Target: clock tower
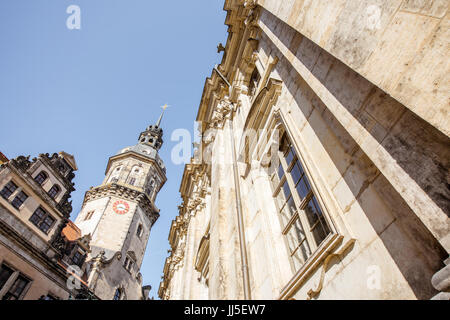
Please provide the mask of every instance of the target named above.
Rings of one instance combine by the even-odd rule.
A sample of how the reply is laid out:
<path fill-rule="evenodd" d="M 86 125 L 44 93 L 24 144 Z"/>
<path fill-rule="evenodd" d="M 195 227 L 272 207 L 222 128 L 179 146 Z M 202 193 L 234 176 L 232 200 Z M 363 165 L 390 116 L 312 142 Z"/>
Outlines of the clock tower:
<path fill-rule="evenodd" d="M 156 196 L 166 181 L 166 169 L 158 153 L 163 143 L 163 131 L 160 125 L 164 110 L 157 123 L 148 127 L 140 135 L 137 144 L 120 150 L 117 154 L 109 158 L 103 183 L 97 187 L 93 187 L 86 192 L 82 208 L 75 222 L 80 229 L 83 235 L 91 235 L 91 252 L 88 258 L 89 275 L 86 281 L 93 292 L 103 300 L 134 300 L 147 299 L 149 286 L 143 286 L 140 270 L 151 228 L 159 216 L 159 211 L 154 204 Z"/>

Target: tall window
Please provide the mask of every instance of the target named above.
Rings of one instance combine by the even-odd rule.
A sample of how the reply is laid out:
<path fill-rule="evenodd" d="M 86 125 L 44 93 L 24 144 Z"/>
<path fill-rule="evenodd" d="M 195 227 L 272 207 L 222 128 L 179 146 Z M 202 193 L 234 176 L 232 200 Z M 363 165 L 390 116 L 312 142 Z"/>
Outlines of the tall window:
<path fill-rule="evenodd" d="M 280 162 L 278 169 L 271 174 L 271 181 L 273 190 L 280 216 L 283 230 L 282 232 L 286 237 L 295 268 L 298 269 L 323 241 L 331 231 L 322 210 L 312 189 L 308 178 L 294 148 L 285 133 L 282 138 L 278 154 Z"/>
<path fill-rule="evenodd" d="M 45 233 L 49 233 L 48 232 L 53 225 L 55 221 L 55 219 L 51 216 L 43 209 L 40 207 L 36 209 L 36 210 L 30 218 L 29 220 L 42 231 Z"/>
<path fill-rule="evenodd" d="M 133 260 L 129 257 L 127 256 L 126 258 L 123 267 L 124 265 L 125 269 L 131 272 L 131 271 L 133 264 Z"/>
<path fill-rule="evenodd" d="M 19 275 L 18 277 L 5 295 L 4 295 L 2 300 L 18 300 L 20 299 L 22 294 L 29 283 L 30 281 L 22 275 Z"/>
<path fill-rule="evenodd" d="M 118 289 L 116 289 L 113 299 L 114 300 L 120 300 L 122 295 L 122 291 L 119 287 Z"/>
<path fill-rule="evenodd" d="M 260 78 L 261 78 L 257 68 L 255 66 L 255 68 L 252 73 L 250 80 L 248 91 L 249 95 L 252 96 L 255 94 L 259 84 Z"/>
<path fill-rule="evenodd" d="M 129 183 L 130 185 L 134 185 L 136 181 L 136 179 L 134 178 L 130 178 Z"/>
<path fill-rule="evenodd" d="M 137 231 L 136 233 L 139 238 L 141 238 L 141 237 L 143 233 L 143 228 L 142 224 L 139 224 L 138 229 L 137 227 Z"/>
<path fill-rule="evenodd" d="M 22 191 L 18 193 L 11 203 L 16 209 L 19 209 L 20 207 L 25 201 L 28 197 L 23 191 Z"/>
<path fill-rule="evenodd" d="M 14 272 L 13 270 L 4 264 L 2 264 L 0 268 L 0 290 L 4 288 L 3 287 L 6 283 L 10 277 Z"/>
<path fill-rule="evenodd" d="M 48 192 L 48 195 L 54 199 L 57 196 L 61 190 L 59 186 L 55 184 L 55 186 L 54 184 Z"/>
<path fill-rule="evenodd" d="M 4 199 L 8 200 L 8 199 L 11 195 L 18 187 L 13 181 L 9 181 L 0 192 L 0 194 Z"/>
<path fill-rule="evenodd" d="M 73 265 L 74 264 L 78 266 L 81 267 L 84 262 L 85 256 L 85 255 L 81 253 L 77 250 L 74 254 L 72 258 Z"/>
<path fill-rule="evenodd" d="M 90 220 L 92 217 L 95 211 L 91 211 L 87 212 L 86 217 L 85 215 L 84 221 Z"/>
<path fill-rule="evenodd" d="M 33 179 L 40 185 L 44 184 L 43 183 L 48 177 L 47 173 L 43 171 L 42 171 Z"/>

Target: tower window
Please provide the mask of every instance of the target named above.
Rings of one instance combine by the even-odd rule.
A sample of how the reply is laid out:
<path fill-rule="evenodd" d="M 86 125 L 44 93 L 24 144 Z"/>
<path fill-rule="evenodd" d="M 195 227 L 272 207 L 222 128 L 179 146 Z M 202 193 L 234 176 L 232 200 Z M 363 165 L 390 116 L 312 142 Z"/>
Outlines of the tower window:
<path fill-rule="evenodd" d="M 4 199 L 8 200 L 8 199 L 12 194 L 18 187 L 13 181 L 9 181 L 5 186 L 0 192 L 0 194 Z"/>
<path fill-rule="evenodd" d="M 48 191 L 48 195 L 54 199 L 58 195 L 61 190 L 59 186 L 55 184 L 56 185 L 53 185 L 51 189 Z"/>
<path fill-rule="evenodd" d="M 29 220 L 43 232 L 47 234 L 50 229 L 53 225 L 55 221 L 55 219 L 51 216 L 43 209 L 40 207 L 36 209 L 36 210 L 30 218 Z"/>
<path fill-rule="evenodd" d="M 136 181 L 136 179 L 134 178 L 130 178 L 129 183 L 130 185 L 134 185 Z"/>
<path fill-rule="evenodd" d="M 48 178 L 48 174 L 44 171 L 41 171 L 34 179 L 39 185 L 42 185 L 44 181 Z"/>
<path fill-rule="evenodd" d="M 139 224 L 138 229 L 137 227 L 137 231 L 136 233 L 139 238 L 141 238 L 143 233 L 143 228 L 142 224 Z"/>
<path fill-rule="evenodd" d="M 127 256 L 125 260 L 124 265 L 123 265 L 126 270 L 130 272 L 131 272 L 131 271 L 133 264 L 133 260 L 129 257 Z"/>
<path fill-rule="evenodd" d="M 20 207 L 25 201 L 28 197 L 22 190 L 14 199 L 11 203 L 16 209 L 19 209 Z"/>
<path fill-rule="evenodd" d="M 95 211 L 91 211 L 87 212 L 86 217 L 85 215 L 84 221 L 90 220 L 92 217 Z"/>

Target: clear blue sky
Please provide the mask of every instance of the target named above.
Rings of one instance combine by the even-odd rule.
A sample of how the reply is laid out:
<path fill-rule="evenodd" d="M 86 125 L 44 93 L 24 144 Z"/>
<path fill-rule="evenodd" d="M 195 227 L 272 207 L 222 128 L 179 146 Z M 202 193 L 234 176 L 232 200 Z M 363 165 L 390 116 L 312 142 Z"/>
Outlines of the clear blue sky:
<path fill-rule="evenodd" d="M 212 67 L 222 59 L 215 49 L 219 41 L 225 44 L 227 33 L 222 0 L 166 1 L 134 0 L 1 0 L 0 5 L 0 149 L 9 159 L 21 155 L 36 156 L 40 153 L 54 153 L 62 150 L 75 155 L 79 169 L 74 180 L 76 191 L 72 193 L 73 207 L 72 220 L 79 213 L 85 190 L 102 183 L 108 158 L 124 147 L 137 143 L 139 133 L 158 118 L 161 104 L 171 104 L 163 119 L 164 141 L 160 154 L 166 164 L 168 180 L 157 198 L 156 204 L 161 210 L 160 217 L 153 227 L 142 269 L 145 284 L 153 285 L 150 295 L 156 298 L 163 266 L 169 247 L 167 239 L 171 221 L 178 214 L 177 207 L 180 203 L 179 187 L 184 165 L 174 165 L 170 160 L 171 149 L 177 143 L 170 141 L 170 133 L 177 128 L 185 128 L 192 131 L 205 80 L 211 73 Z M 81 30 L 69 30 L 66 26 L 66 8 L 73 4 L 81 7 Z"/>

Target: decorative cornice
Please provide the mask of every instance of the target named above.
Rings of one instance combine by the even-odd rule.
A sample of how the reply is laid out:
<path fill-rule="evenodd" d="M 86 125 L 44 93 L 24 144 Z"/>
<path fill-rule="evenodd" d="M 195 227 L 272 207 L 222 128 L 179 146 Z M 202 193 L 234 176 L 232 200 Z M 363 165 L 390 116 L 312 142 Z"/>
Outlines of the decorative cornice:
<path fill-rule="evenodd" d="M 116 196 L 130 201 L 137 202 L 139 206 L 143 209 L 145 213 L 150 220 L 152 226 L 156 221 L 159 217 L 159 210 L 155 207 L 153 203 L 145 193 L 118 183 L 109 183 L 111 184 L 102 185 L 91 189 L 86 192 L 85 197 L 83 203 L 83 207 L 87 201 L 88 202 L 97 199 L 110 196 Z"/>

